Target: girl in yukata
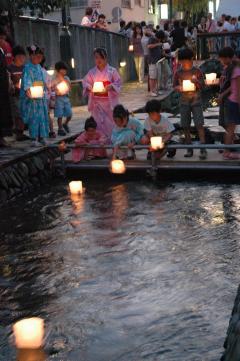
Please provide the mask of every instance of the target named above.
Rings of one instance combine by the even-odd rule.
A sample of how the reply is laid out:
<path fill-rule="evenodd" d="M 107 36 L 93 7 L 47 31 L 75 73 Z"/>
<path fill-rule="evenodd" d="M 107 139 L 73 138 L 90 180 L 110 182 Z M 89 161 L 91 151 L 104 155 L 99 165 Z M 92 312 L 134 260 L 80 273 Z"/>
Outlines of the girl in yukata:
<path fill-rule="evenodd" d="M 105 48 L 98 48 L 94 50 L 95 64 L 97 65 L 92 69 L 89 72 L 86 76 L 83 81 L 84 95 L 89 97 L 88 104 L 88 108 L 97 123 L 97 129 L 105 135 L 107 139 L 108 143 L 110 143 L 112 131 L 114 126 L 113 115 L 113 110 L 115 106 L 119 103 L 119 96 L 121 85 L 121 81 L 120 76 L 115 68 L 109 65 L 107 61 L 107 54 Z M 105 90 L 99 93 L 94 91 L 94 82 L 102 82 Z"/>
<path fill-rule="evenodd" d="M 106 139 L 104 135 L 99 131 L 97 129 L 97 124 L 92 116 L 86 120 L 85 125 L 85 131 L 79 135 L 79 137 L 75 140 L 75 144 L 76 148 L 74 150 L 73 148 L 72 156 L 73 162 L 77 163 L 83 160 L 101 159 L 107 157 L 107 154 L 105 149 L 84 149 L 79 147 L 79 146 L 84 145 L 105 145 L 106 143 Z"/>
<path fill-rule="evenodd" d="M 43 58 L 43 51 L 37 45 L 33 45 L 27 48 L 29 54 L 30 60 L 25 66 L 23 72 L 21 85 L 20 98 L 20 105 L 21 115 L 24 123 L 28 125 L 29 131 L 30 136 L 32 140 L 32 146 L 36 147 L 42 145 L 40 144 L 46 145 L 46 138 L 48 137 L 49 129 L 48 101 L 47 97 L 48 85 L 46 76 L 46 72 L 44 72 L 40 64 Z M 38 98 L 33 98 L 31 91 L 31 87 L 35 86 L 39 86 L 43 88 L 43 95 Z"/>
<path fill-rule="evenodd" d="M 139 120 L 134 117 L 130 116 L 128 111 L 121 105 L 117 105 L 114 109 L 113 114 L 115 125 L 113 130 L 111 139 L 114 147 L 113 155 L 113 159 L 117 158 L 120 159 L 135 159 L 135 153 L 133 149 L 134 145 L 141 144 L 144 134 L 144 128 L 142 124 Z M 127 146 L 128 148 L 127 150 L 119 148 L 122 146 Z"/>

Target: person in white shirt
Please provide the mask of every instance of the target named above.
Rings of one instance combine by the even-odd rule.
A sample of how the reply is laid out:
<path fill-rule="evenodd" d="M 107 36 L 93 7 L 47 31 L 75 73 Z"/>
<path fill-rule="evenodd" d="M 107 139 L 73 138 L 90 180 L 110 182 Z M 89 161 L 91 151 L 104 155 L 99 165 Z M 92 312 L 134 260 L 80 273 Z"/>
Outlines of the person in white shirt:
<path fill-rule="evenodd" d="M 223 32 L 231 32 L 235 31 L 235 30 L 234 26 L 230 23 L 231 19 L 231 17 L 230 16 L 226 16 L 225 19 L 222 29 Z"/>
<path fill-rule="evenodd" d="M 95 27 L 95 22 L 92 22 L 93 10 L 91 7 L 87 7 L 89 8 L 86 8 L 85 16 L 83 18 L 81 24 L 82 26 L 91 27 Z"/>

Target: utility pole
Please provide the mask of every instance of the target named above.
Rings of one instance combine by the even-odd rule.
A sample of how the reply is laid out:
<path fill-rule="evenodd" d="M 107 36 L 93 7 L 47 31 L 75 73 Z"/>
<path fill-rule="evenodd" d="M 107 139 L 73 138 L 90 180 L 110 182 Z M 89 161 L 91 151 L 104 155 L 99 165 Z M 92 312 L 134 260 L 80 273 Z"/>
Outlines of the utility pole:
<path fill-rule="evenodd" d="M 169 19 L 172 20 L 173 16 L 173 0 L 169 0 Z"/>
<path fill-rule="evenodd" d="M 75 68 L 74 60 L 72 42 L 72 36 L 70 31 L 69 30 L 68 22 L 67 17 L 67 5 L 63 5 L 62 8 L 62 26 L 60 34 L 60 49 L 61 59 L 68 65 L 70 78 L 73 79 L 75 75 L 74 66 Z"/>

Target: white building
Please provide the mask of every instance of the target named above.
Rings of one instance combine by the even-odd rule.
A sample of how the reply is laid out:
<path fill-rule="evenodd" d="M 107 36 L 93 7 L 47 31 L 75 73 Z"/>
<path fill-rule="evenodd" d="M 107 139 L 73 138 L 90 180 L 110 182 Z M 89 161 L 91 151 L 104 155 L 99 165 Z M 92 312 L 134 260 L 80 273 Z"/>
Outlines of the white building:
<path fill-rule="evenodd" d="M 237 17 L 240 16 L 240 0 L 218 0 L 216 5 L 217 15 L 216 17 L 218 18 L 222 15 L 220 14 L 225 14 Z"/>

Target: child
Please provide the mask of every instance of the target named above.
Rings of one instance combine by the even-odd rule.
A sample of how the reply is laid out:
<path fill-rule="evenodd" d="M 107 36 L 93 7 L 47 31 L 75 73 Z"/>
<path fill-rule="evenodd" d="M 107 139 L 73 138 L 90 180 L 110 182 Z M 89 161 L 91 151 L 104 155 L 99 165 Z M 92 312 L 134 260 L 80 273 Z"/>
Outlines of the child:
<path fill-rule="evenodd" d="M 150 144 L 151 137 L 158 136 L 162 137 L 164 143 L 170 143 L 172 136 L 172 132 L 174 132 L 175 128 L 169 120 L 167 115 L 161 113 L 161 103 L 156 100 L 152 100 L 147 102 L 145 109 L 149 116 L 145 121 L 144 127 L 145 129 L 145 135 L 142 140 L 142 144 L 146 144 L 146 145 Z M 168 152 L 168 157 L 171 158 L 175 156 L 176 150 L 173 149 Z M 149 156 L 148 154 L 148 158 L 150 158 Z"/>
<path fill-rule="evenodd" d="M 13 60 L 12 64 L 8 66 L 8 70 L 10 74 L 13 88 L 12 90 L 11 103 L 12 113 L 14 124 L 14 131 L 16 135 L 16 141 L 24 141 L 30 139 L 24 133 L 24 128 L 25 128 L 20 112 L 20 94 L 21 80 L 24 67 L 26 59 L 26 53 L 24 48 L 20 46 L 13 47 Z"/>
<path fill-rule="evenodd" d="M 61 136 L 65 136 L 67 132 L 68 134 L 70 131 L 68 124 L 70 121 L 72 117 L 72 110 L 70 101 L 69 97 L 69 93 L 71 88 L 71 84 L 70 79 L 66 76 L 67 72 L 67 65 L 63 62 L 61 61 L 55 64 L 56 76 L 56 77 L 54 81 L 54 87 L 56 95 L 55 109 L 54 114 L 55 116 L 58 120 L 58 135 Z M 57 88 L 58 84 L 63 83 L 61 82 L 66 82 L 67 86 L 68 86 L 68 90 L 65 94 L 61 94 Z M 63 125 L 63 117 L 67 117 L 64 123 Z"/>
<path fill-rule="evenodd" d="M 96 29 L 100 29 L 103 30 L 108 31 L 108 27 L 106 21 L 106 16 L 104 14 L 100 14 L 98 17 L 98 19 L 95 26 Z"/>
<path fill-rule="evenodd" d="M 30 136 L 32 140 L 32 146 L 36 147 L 42 144 L 46 146 L 46 140 L 44 139 L 48 137 L 49 130 L 48 115 L 47 92 L 47 83 L 45 74 L 42 70 L 40 64 L 42 60 L 43 52 L 41 48 L 37 45 L 33 45 L 27 48 L 29 53 L 30 61 L 25 66 L 23 71 L 20 94 L 20 102 L 21 116 L 25 124 L 28 124 Z M 31 92 L 31 86 L 43 86 L 43 98 L 33 98 Z"/>
<path fill-rule="evenodd" d="M 143 130 L 143 126 L 139 120 L 133 117 L 129 117 L 129 112 L 122 105 L 118 105 L 114 108 L 113 115 L 114 121 L 116 125 L 115 126 L 112 133 L 112 142 L 114 146 L 113 158 L 128 159 L 135 159 L 135 154 L 133 150 L 134 145 L 141 143 L 144 134 Z M 129 151 L 120 150 L 120 146 L 128 146 Z"/>
<path fill-rule="evenodd" d="M 201 91 L 204 86 L 204 77 L 202 72 L 197 68 L 193 66 L 193 59 L 194 55 L 191 49 L 186 48 L 179 51 L 179 63 L 181 67 L 176 73 L 174 77 L 173 85 L 176 91 L 177 91 L 181 94 L 180 101 L 180 106 L 181 124 L 183 128 L 185 136 L 185 140 L 186 144 L 191 144 L 191 135 L 190 131 L 191 123 L 191 115 L 193 115 L 193 119 L 199 135 L 200 141 L 203 144 L 205 144 L 205 139 L 204 120 L 202 102 L 201 95 Z M 190 81 L 195 84 L 196 91 L 183 91 L 183 80 L 192 80 Z M 200 149 L 200 159 L 204 161 L 207 157 L 207 153 L 206 149 Z M 188 149 L 186 154 L 183 156 L 188 157 L 193 157 L 193 149 Z"/>
<path fill-rule="evenodd" d="M 106 139 L 104 135 L 100 132 L 97 129 L 97 124 L 93 117 L 91 117 L 86 120 L 85 125 L 85 130 L 75 141 L 76 148 L 74 149 L 73 150 L 72 154 L 72 158 L 75 163 L 79 162 L 82 160 L 88 160 L 98 158 L 106 158 L 107 154 L 105 149 L 82 149 L 77 146 L 84 145 L 92 144 L 97 145 L 102 145 L 106 144 Z"/>

